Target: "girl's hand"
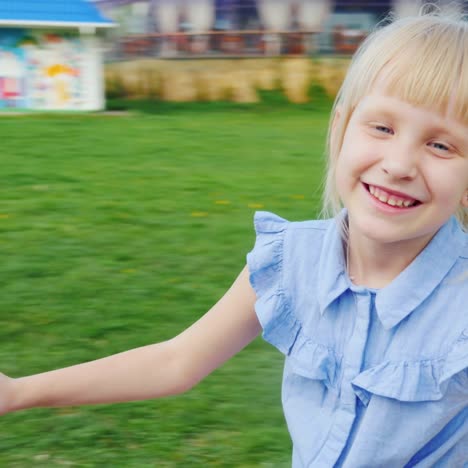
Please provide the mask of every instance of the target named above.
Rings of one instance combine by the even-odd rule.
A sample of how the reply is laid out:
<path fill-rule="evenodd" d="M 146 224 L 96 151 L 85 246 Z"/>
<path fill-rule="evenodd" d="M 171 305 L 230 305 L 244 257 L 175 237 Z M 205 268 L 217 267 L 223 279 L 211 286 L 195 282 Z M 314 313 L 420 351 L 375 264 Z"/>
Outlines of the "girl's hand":
<path fill-rule="evenodd" d="M 4 374 L 0 373 L 0 415 L 6 414 L 12 410 L 11 406 L 13 397 L 13 380 Z"/>

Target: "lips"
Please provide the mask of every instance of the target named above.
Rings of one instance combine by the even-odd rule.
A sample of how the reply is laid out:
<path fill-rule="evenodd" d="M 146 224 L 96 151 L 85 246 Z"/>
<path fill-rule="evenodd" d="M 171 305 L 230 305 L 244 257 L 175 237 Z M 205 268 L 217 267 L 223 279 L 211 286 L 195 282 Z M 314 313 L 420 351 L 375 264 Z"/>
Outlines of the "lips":
<path fill-rule="evenodd" d="M 407 195 L 402 193 L 389 190 L 381 187 L 368 184 L 364 184 L 367 191 L 375 198 L 381 202 L 393 207 L 400 208 L 410 208 L 421 204 L 420 201 Z"/>

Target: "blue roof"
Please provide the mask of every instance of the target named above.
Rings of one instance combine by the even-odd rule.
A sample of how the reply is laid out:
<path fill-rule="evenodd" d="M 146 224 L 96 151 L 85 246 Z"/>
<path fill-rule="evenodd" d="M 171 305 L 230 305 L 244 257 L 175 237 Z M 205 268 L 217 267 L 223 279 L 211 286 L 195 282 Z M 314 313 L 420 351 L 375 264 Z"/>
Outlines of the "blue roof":
<path fill-rule="evenodd" d="M 102 16 L 96 6 L 87 0 L 0 0 L 0 25 L 20 25 L 69 26 L 82 26 L 107 27 L 115 25 L 112 21 Z"/>

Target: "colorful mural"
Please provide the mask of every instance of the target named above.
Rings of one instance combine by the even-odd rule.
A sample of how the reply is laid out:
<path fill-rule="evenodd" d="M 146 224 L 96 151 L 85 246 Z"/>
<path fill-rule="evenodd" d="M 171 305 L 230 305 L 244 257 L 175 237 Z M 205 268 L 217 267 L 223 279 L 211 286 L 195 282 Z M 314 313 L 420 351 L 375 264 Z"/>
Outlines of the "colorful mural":
<path fill-rule="evenodd" d="M 86 49 L 81 39 L 68 33 L 37 32 L 18 29 L 0 29 L 0 108 L 59 109 L 81 109 L 85 101 L 83 81 L 83 75 L 86 58 Z"/>

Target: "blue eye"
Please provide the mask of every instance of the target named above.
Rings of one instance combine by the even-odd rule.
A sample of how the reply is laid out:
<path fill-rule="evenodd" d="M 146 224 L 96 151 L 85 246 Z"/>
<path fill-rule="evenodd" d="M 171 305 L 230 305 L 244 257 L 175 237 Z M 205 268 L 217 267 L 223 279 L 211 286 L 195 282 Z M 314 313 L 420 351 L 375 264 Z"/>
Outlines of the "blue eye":
<path fill-rule="evenodd" d="M 445 151 L 449 151 L 450 148 L 448 146 L 441 143 L 435 142 L 432 143 L 432 144 L 435 149 Z"/>
<path fill-rule="evenodd" d="M 380 132 L 391 134 L 394 132 L 388 127 L 381 125 L 376 125 L 375 128 L 377 130 Z"/>

